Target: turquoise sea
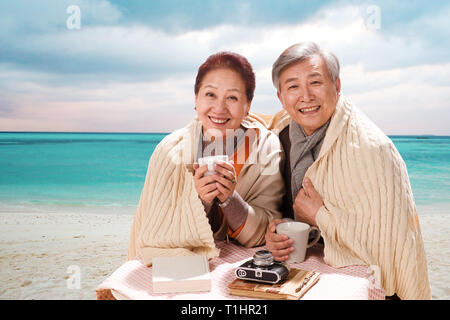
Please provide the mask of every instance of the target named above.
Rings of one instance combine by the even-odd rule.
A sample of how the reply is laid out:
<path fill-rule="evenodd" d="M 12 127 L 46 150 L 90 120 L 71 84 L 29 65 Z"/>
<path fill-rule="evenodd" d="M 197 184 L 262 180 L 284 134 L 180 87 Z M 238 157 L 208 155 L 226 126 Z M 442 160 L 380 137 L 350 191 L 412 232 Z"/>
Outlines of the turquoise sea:
<path fill-rule="evenodd" d="M 149 159 L 155 147 L 167 134 L 160 133 L 20 133 L 0 132 L 0 211 L 48 211 L 111 212 L 134 213 L 144 181 Z M 450 136 L 390 136 L 406 163 L 416 203 L 421 214 L 421 208 L 425 208 L 426 213 L 450 213 Z"/>

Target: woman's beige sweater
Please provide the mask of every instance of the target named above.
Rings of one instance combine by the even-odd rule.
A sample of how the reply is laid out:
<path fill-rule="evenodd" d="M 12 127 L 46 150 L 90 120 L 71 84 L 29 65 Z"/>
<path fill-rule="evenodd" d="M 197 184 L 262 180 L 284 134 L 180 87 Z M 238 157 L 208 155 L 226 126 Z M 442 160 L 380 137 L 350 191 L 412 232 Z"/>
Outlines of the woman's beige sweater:
<path fill-rule="evenodd" d="M 164 138 L 155 149 L 150 159 L 144 185 L 132 227 L 127 260 L 140 256 L 145 264 L 150 265 L 153 257 L 160 256 L 189 255 L 196 254 L 205 255 L 210 258 L 218 256 L 219 252 L 214 243 L 213 234 L 200 199 L 194 185 L 193 174 L 193 164 L 197 150 L 202 126 L 200 121 L 194 120 L 189 125 L 172 133 Z M 249 205 L 247 219 L 236 240 L 249 247 L 263 244 L 266 230 L 270 220 L 281 217 L 279 210 L 284 192 L 284 184 L 280 169 L 280 162 L 284 156 L 278 137 L 258 122 L 245 119 L 241 124 L 247 128 L 246 134 L 249 138 L 250 155 L 243 165 L 236 182 L 236 191 Z M 226 223 L 221 226 L 222 234 L 226 235 L 228 227 Z"/>
<path fill-rule="evenodd" d="M 341 95 L 329 125 L 319 156 L 306 172 L 316 189 L 323 198 L 324 204 L 317 213 L 316 222 L 321 231 L 325 246 L 324 251 L 325 261 L 335 267 L 364 264 L 371 267 L 379 277 L 387 295 L 397 294 L 401 299 L 427 299 L 431 298 L 426 258 L 416 209 L 405 163 L 389 138 L 374 124 Z M 261 121 L 265 121 L 268 128 L 280 132 L 291 120 L 284 110 L 270 118 L 254 116 Z"/>

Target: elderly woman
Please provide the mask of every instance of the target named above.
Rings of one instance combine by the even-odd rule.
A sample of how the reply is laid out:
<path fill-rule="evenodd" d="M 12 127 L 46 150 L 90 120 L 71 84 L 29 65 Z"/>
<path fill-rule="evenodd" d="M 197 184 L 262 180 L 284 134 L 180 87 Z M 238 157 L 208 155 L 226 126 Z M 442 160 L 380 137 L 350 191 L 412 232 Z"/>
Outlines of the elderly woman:
<path fill-rule="evenodd" d="M 194 89 L 197 118 L 184 127 L 165 137 L 155 149 L 151 157 L 144 186 L 132 227 L 128 255 L 128 260 L 139 256 L 147 266 L 155 256 L 202 254 L 210 258 L 219 255 L 213 239 L 232 238 L 247 247 L 264 244 L 266 228 L 272 219 L 281 217 L 279 210 L 284 192 L 284 183 L 279 169 L 282 153 L 278 137 L 266 129 L 258 122 L 247 117 L 255 89 L 255 77 L 251 66 L 245 58 L 235 53 L 221 52 L 209 57 L 199 68 Z M 215 164 L 213 174 L 209 174 L 208 165 L 198 166 L 199 157 L 225 155 L 229 160 Z"/>

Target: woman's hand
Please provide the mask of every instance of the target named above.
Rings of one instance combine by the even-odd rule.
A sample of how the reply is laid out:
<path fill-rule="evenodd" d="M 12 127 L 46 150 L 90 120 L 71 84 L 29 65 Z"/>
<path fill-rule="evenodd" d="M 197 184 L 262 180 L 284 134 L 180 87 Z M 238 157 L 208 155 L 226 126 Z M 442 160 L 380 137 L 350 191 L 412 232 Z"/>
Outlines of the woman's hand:
<path fill-rule="evenodd" d="M 195 171 L 194 178 L 194 182 L 196 190 L 198 194 L 204 205 L 209 206 L 213 204 L 214 200 L 221 192 L 217 189 L 216 180 L 216 175 L 204 176 L 204 173 L 208 171 L 208 166 L 206 165 L 199 167 L 199 164 L 195 163 L 193 166 Z"/>
<path fill-rule="evenodd" d="M 215 164 L 214 169 L 216 172 L 216 174 L 212 175 L 216 181 L 216 187 L 219 192 L 217 196 L 218 200 L 222 203 L 226 201 L 233 193 L 235 189 L 236 183 L 236 173 L 233 165 L 229 163 L 225 162 L 219 162 Z"/>

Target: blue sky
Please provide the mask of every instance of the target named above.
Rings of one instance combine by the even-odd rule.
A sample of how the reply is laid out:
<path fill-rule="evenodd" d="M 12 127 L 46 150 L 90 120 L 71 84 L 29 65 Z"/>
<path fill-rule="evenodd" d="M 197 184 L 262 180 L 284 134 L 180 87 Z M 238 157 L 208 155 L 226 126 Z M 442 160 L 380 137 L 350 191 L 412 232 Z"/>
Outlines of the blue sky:
<path fill-rule="evenodd" d="M 311 40 L 336 53 L 341 63 L 342 91 L 387 134 L 433 134 L 450 135 L 450 2 L 446 1 L 243 1 L 228 1 L 58 0 L 14 1 L 0 0 L 0 131 L 54 131 L 169 132 L 186 124 L 195 116 L 193 86 L 197 68 L 212 53 L 223 50 L 235 51 L 246 56 L 255 68 L 257 83 L 252 111 L 275 114 L 281 107 L 271 82 L 270 72 L 272 63 L 285 48 L 293 43 Z M 65 12 L 71 4 L 80 7 L 81 29 L 69 29 L 66 22 L 72 14 Z"/>

